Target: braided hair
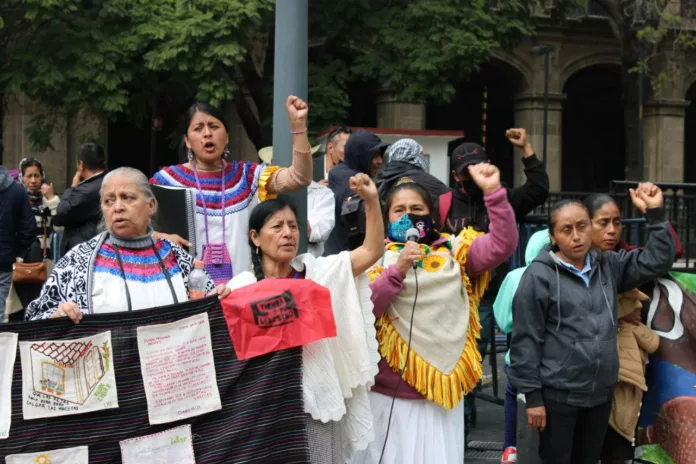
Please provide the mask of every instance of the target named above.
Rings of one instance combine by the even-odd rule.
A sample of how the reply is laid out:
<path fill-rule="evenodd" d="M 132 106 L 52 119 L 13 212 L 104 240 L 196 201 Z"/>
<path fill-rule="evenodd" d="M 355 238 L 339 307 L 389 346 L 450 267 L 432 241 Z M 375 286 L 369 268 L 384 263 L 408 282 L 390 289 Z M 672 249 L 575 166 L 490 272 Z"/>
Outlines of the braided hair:
<path fill-rule="evenodd" d="M 293 204 L 287 202 L 281 199 L 271 199 L 263 202 L 257 205 L 251 213 L 249 221 L 249 231 L 254 230 L 259 234 L 264 225 L 278 212 L 284 209 L 289 208 L 297 218 L 297 211 Z M 251 252 L 251 257 L 255 276 L 258 281 L 264 280 L 264 276 L 261 263 L 263 254 L 263 250 L 256 246 L 252 240 L 250 234 L 249 239 L 249 244 Z"/>

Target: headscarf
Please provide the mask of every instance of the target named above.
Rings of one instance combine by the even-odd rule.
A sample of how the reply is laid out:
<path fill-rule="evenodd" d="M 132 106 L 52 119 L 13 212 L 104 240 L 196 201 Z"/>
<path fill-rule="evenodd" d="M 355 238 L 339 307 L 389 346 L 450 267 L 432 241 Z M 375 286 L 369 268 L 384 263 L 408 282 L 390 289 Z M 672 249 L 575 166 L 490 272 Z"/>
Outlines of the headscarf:
<path fill-rule="evenodd" d="M 28 186 L 23 184 L 23 178 L 24 170 L 26 166 L 29 162 L 34 162 L 38 163 L 39 172 L 43 180 L 45 177 L 43 167 L 41 162 L 35 158 L 29 157 L 21 160 L 19 166 L 19 179 L 20 183 L 24 186 L 29 198 L 30 203 L 34 205 L 40 205 L 43 200 L 43 195 L 40 189 L 36 192 L 30 190 Z"/>
<path fill-rule="evenodd" d="M 392 145 L 389 151 L 389 162 L 394 161 L 399 161 L 408 163 L 417 167 L 427 172 L 428 165 L 427 160 L 422 156 L 423 148 L 419 143 L 412 139 L 405 138 L 399 140 Z"/>

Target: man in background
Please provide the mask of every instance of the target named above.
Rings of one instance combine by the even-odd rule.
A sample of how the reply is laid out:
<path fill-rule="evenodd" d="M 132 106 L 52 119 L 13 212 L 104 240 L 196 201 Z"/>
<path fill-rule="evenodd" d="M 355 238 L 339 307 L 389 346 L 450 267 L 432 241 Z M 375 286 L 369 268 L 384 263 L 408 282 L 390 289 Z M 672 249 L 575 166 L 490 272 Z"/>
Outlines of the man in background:
<path fill-rule="evenodd" d="M 344 151 L 346 143 L 352 132 L 350 128 L 344 126 L 340 126 L 335 128 L 328 134 L 326 142 L 326 152 L 324 156 L 324 174 L 322 178 L 319 182 L 321 185 L 328 186 L 329 172 L 337 165 L 344 161 L 345 151 Z"/>
<path fill-rule="evenodd" d="M 488 232 L 489 223 L 482 192 L 468 174 L 468 166 L 480 163 L 488 163 L 489 159 L 483 147 L 475 143 L 465 142 L 457 147 L 451 154 L 450 164 L 456 185 L 452 192 L 440 196 L 440 212 L 445 232 L 456 235 L 465 228 L 471 227 L 481 232 Z M 507 189 L 508 199 L 518 222 L 533 210 L 545 202 L 549 192 L 549 179 L 544 162 L 538 159 L 532 146 L 528 141 L 525 129 L 515 128 L 506 131 L 506 136 L 512 145 L 522 152 L 522 161 L 526 178 L 525 184 L 519 187 Z M 482 329 L 478 347 L 483 359 L 487 353 L 493 327 L 492 305 L 502 282 L 508 271 L 508 264 L 506 263 L 493 270 L 491 282 L 479 306 L 479 312 Z M 465 397 L 466 431 L 470 430 L 470 424 L 475 424 L 475 404 L 473 394 Z"/>
<path fill-rule="evenodd" d="M 313 180 L 307 188 L 307 228 L 308 246 L 307 251 L 315 257 L 321 257 L 324 249 L 324 245 L 334 227 L 335 221 L 334 208 L 335 200 L 332 191 L 327 187 Z M 273 160 L 273 147 L 265 147 L 258 151 L 259 157 L 265 164 L 272 164 Z M 317 145 L 311 149 L 311 154 L 315 155 L 322 146 Z"/>
<path fill-rule="evenodd" d="M 78 149 L 77 158 L 77 169 L 70 188 L 66 189 L 58 206 L 56 215 L 52 218 L 54 225 L 64 227 L 63 237 L 60 248 L 61 256 L 74 247 L 94 237 L 97 233 L 98 226 L 102 219 L 100 200 L 100 191 L 106 168 L 106 156 L 102 147 L 94 143 L 85 143 Z"/>
<path fill-rule="evenodd" d="M 31 246 L 33 242 L 37 240 L 35 233 L 37 225 L 25 188 L 15 182 L 6 167 L 0 166 L 0 322 L 4 322 L 6 301 L 12 284 L 13 264 L 18 256 Z M 4 147 L 0 139 L 0 158 L 2 155 Z"/>
<path fill-rule="evenodd" d="M 329 177 L 329 187 L 335 196 L 335 225 L 325 245 L 324 256 L 328 256 L 340 253 L 342 251 L 352 250 L 360 246 L 364 238 L 364 203 L 360 197 L 354 194 L 349 187 L 349 180 L 354 174 L 363 173 L 371 177 L 375 176 L 382 164 L 383 155 L 390 143 L 383 142 L 375 133 L 364 130 L 358 130 L 351 134 L 345 145 L 345 156 L 343 162 L 332 168 Z"/>

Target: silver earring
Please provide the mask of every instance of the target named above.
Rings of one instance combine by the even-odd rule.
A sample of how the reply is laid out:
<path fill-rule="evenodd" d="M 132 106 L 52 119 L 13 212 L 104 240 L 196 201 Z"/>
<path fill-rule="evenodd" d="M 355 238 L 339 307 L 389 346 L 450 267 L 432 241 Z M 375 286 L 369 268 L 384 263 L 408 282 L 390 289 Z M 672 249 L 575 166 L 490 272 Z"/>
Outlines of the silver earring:
<path fill-rule="evenodd" d="M 225 146 L 225 148 L 223 152 L 223 158 L 226 159 L 227 159 L 230 153 L 228 146 Z"/>
<path fill-rule="evenodd" d="M 190 162 L 192 160 L 194 155 L 193 154 L 192 150 L 190 148 L 187 153 L 187 157 Z"/>
<path fill-rule="evenodd" d="M 258 257 L 259 253 L 259 249 L 260 251 L 259 247 L 256 247 L 256 254 Z"/>

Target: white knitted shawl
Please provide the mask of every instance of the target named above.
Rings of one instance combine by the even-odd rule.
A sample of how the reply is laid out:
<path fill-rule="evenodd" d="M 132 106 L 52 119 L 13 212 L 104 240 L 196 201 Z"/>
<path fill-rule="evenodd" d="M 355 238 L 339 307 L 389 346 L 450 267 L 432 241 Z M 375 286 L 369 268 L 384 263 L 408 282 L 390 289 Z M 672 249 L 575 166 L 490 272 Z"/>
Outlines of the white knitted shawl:
<path fill-rule="evenodd" d="M 305 277 L 329 289 L 337 331 L 336 338 L 320 340 L 303 347 L 303 383 L 305 411 L 314 419 L 325 423 L 329 421 L 340 421 L 344 456 L 348 459 L 357 451 L 365 449 L 374 437 L 372 414 L 367 394 L 368 388 L 374 384 L 380 358 L 376 339 L 375 322 L 368 277 L 364 274 L 356 278 L 353 277 L 349 251 L 337 255 L 317 258 L 309 254 L 300 255 L 291 262 L 291 266 L 298 271 L 306 270 Z M 257 282 L 253 272 L 243 272 L 232 279 L 227 286 L 233 290 Z"/>

